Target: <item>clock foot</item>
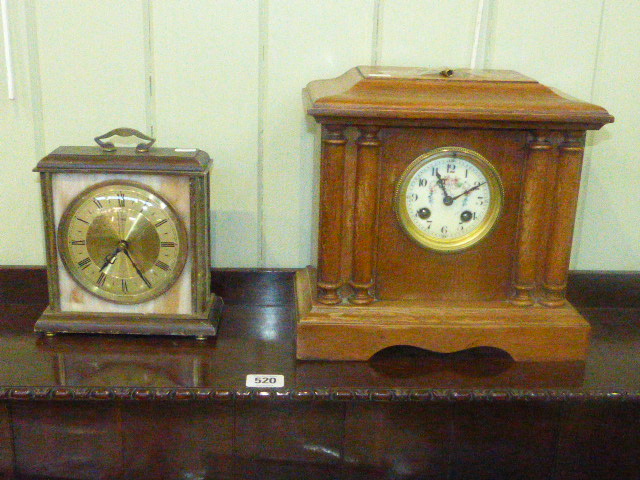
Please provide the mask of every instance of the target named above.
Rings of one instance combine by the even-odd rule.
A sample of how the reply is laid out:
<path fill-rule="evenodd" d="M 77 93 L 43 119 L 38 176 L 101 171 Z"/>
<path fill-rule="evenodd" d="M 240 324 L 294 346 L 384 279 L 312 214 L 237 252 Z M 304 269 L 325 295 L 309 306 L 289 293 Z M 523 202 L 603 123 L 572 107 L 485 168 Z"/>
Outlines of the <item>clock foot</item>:
<path fill-rule="evenodd" d="M 198 341 L 203 341 L 207 340 L 208 337 L 206 336 L 197 336 L 194 338 Z"/>
<path fill-rule="evenodd" d="M 54 332 L 44 332 L 44 335 L 47 337 L 53 337 L 57 334 Z"/>

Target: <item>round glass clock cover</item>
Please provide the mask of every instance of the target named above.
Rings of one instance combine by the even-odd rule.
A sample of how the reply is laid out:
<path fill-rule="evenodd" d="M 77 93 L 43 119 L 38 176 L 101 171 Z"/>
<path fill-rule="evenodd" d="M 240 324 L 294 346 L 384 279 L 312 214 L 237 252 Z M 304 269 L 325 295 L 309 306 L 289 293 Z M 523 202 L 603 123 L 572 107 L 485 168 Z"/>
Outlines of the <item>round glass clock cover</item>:
<path fill-rule="evenodd" d="M 466 249 L 478 243 L 493 229 L 500 214 L 504 197 L 503 187 L 497 171 L 486 159 L 476 152 L 458 147 L 443 147 L 431 151 L 420 156 L 409 165 L 397 184 L 394 200 L 394 207 L 401 226 L 409 236 L 423 247 L 442 252 L 453 252 Z"/>
<path fill-rule="evenodd" d="M 169 203 L 146 186 L 133 182 L 113 181 L 98 184 L 89 188 L 76 197 L 63 212 L 58 231 L 58 247 L 63 263 L 70 274 L 80 285 L 93 294 L 111 302 L 126 304 L 140 303 L 153 299 L 168 290 L 174 283 L 184 267 L 188 251 L 186 230 L 181 220 Z"/>

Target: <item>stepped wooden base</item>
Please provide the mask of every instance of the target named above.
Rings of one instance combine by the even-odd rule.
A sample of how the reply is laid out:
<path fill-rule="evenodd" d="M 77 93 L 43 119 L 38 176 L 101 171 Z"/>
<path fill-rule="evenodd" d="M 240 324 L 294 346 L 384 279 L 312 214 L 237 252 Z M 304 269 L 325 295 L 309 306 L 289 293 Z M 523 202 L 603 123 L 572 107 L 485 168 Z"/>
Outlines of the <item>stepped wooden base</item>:
<path fill-rule="evenodd" d="M 216 336 L 223 306 L 222 299 L 212 294 L 206 311 L 199 315 L 151 314 L 129 315 L 106 313 L 53 312 L 48 307 L 43 313 L 34 326 L 34 332 L 49 334 L 64 333 L 83 333 L 145 335 L 187 336 L 203 338 Z"/>
<path fill-rule="evenodd" d="M 590 325 L 570 304 L 556 308 L 538 306 L 522 307 L 499 301 L 458 304 L 429 303 L 422 301 L 379 301 L 367 306 L 346 305 L 324 306 L 314 300 L 315 284 L 312 270 L 308 268 L 296 273 L 296 292 L 298 313 L 297 326 L 297 358 L 303 360 L 354 360 L 365 361 L 382 349 L 393 346 L 406 345 L 443 353 L 449 353 L 476 347 L 494 347 L 506 351 L 517 361 L 555 361 L 584 360 L 588 349 Z"/>

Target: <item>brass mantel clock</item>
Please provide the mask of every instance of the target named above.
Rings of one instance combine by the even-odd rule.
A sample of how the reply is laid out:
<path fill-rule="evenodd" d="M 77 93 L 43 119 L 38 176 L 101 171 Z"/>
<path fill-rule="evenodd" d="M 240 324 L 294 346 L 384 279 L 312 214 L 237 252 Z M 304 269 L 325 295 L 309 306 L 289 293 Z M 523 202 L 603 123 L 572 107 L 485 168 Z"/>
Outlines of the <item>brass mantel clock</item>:
<path fill-rule="evenodd" d="M 194 149 L 150 149 L 153 140 L 132 129 L 117 129 L 96 139 L 101 147 L 61 147 L 40 161 L 36 169 L 41 174 L 47 245 L 47 264 L 50 305 L 35 325 L 35 330 L 41 332 L 179 335 L 203 338 L 215 335 L 222 301 L 210 291 L 209 212 L 209 170 L 211 161 L 205 152 Z M 115 135 L 139 137 L 148 141 L 135 148 L 116 148 L 102 140 Z"/>
<path fill-rule="evenodd" d="M 518 360 L 573 360 L 585 357 L 590 326 L 564 298 L 586 130 L 599 129 L 614 119 L 603 108 L 573 99 L 515 72 L 458 70 L 441 72 L 417 68 L 357 67 L 337 79 L 313 81 L 304 89 L 308 113 L 322 125 L 322 141 L 317 269 L 308 268 L 297 273 L 297 355 L 299 359 L 366 360 L 384 347 L 410 345 L 442 353 L 482 346 L 501 348 Z"/>

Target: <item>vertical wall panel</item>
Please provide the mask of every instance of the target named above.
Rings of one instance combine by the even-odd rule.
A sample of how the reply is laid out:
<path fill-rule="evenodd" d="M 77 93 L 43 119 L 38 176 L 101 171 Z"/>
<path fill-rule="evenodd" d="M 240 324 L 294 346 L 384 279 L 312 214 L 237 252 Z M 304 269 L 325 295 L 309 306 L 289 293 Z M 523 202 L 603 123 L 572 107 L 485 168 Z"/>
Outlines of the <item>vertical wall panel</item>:
<path fill-rule="evenodd" d="M 562 2 L 551 0 L 508 0 L 494 2 L 489 17 L 489 35 L 486 68 L 513 69 L 581 99 L 588 100 L 590 96 L 597 49 L 598 35 L 602 0 L 573 0 Z"/>
<path fill-rule="evenodd" d="M 258 262 L 257 160 L 258 118 L 258 2 L 253 0 L 231 2 L 198 0 L 184 1 L 152 2 L 152 26 L 156 124 L 156 132 L 159 143 L 164 146 L 196 147 L 208 152 L 213 160 L 211 201 L 212 207 L 212 260 L 215 267 L 255 267 Z"/>
<path fill-rule="evenodd" d="M 145 130 L 145 94 L 143 20 L 142 3 L 113 0 L 67 0 L 63 1 L 36 1 L 36 14 L 39 61 L 45 141 L 47 152 L 60 145 L 90 145 L 95 136 L 117 127 L 125 126 Z"/>
<path fill-rule="evenodd" d="M 374 8 L 372 0 L 334 0 L 319 2 L 270 2 L 268 9 L 268 71 L 265 107 L 264 156 L 264 229 L 266 266 L 279 267 L 303 266 L 311 261 L 311 246 L 312 226 L 317 222 L 313 212 L 314 176 L 313 131 L 306 119 L 302 103 L 301 89 L 311 80 L 338 76 L 353 66 L 370 63 Z"/>
<path fill-rule="evenodd" d="M 438 68 L 445 67 L 468 67 L 470 62 L 478 0 L 447 0 L 435 2 L 427 0 L 391 0 L 382 2 L 379 43 L 380 47 L 380 65 L 417 66 Z"/>
<path fill-rule="evenodd" d="M 25 5 L 22 1 L 12 0 L 8 4 L 16 100 L 9 100 L 7 94 L 7 82 L 3 40 L 0 35 L 0 167 L 3 173 L 0 183 L 0 217 L 2 221 L 0 229 L 0 265 L 15 264 L 44 264 L 44 246 L 39 187 L 36 174 L 31 171 L 36 161 L 36 152 L 33 122 L 33 115 L 29 69 L 27 22 Z"/>
<path fill-rule="evenodd" d="M 615 0 L 605 2 L 600 49 L 595 80 L 593 101 L 607 108 L 616 118 L 616 122 L 591 135 L 590 156 L 585 173 L 587 177 L 582 189 L 581 220 L 578 225 L 578 248 L 573 268 L 603 270 L 640 270 L 640 230 L 637 219 L 640 206 L 640 120 L 638 114 L 640 103 L 640 90 L 637 85 L 640 74 L 640 50 L 637 45 L 640 38 L 640 3 Z"/>

